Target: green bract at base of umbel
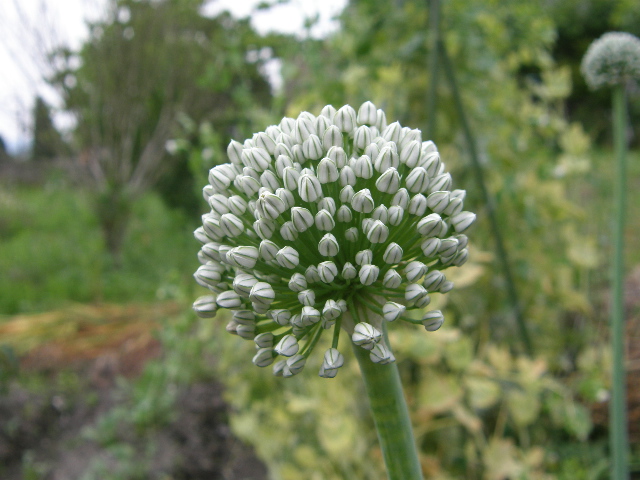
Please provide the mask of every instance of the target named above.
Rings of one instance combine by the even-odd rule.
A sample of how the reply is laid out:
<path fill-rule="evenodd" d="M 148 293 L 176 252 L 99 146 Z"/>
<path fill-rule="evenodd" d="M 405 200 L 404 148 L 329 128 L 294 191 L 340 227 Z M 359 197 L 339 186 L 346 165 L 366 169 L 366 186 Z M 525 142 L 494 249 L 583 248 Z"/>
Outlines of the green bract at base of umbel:
<path fill-rule="evenodd" d="M 383 337 L 381 325 L 367 317 L 422 324 L 429 331 L 437 330 L 444 320 L 440 311 L 428 311 L 421 320 L 413 320 L 408 312 L 428 306 L 431 292 L 447 293 L 454 287 L 441 270 L 466 263 L 468 256 L 466 231 L 475 220 L 475 214 L 463 210 L 464 190 L 451 190 L 452 180 L 433 142 L 422 140 L 420 131 L 387 122 L 384 112 L 366 101 L 357 112 L 347 105 L 336 111 L 332 106 L 325 106 L 318 117 L 304 111 L 296 119 L 286 118 L 242 143 L 231 141 L 227 150 L 230 163 L 211 168 L 204 195 L 211 208 L 194 235 L 203 245 L 198 256 L 202 264 L 194 275 L 198 283 L 212 292 L 193 303 L 197 314 L 206 318 L 215 316 L 218 307 L 232 310 L 232 319 L 226 330 L 256 343 L 257 351 L 252 361 L 259 366 L 272 365 L 275 374 L 287 377 L 299 373 L 324 331 L 332 336 L 332 347 L 325 352 L 320 376 L 333 378 L 345 359 L 337 349 L 340 332 L 345 329 L 355 344 L 369 351 L 371 361 L 384 364 L 395 360 Z"/>

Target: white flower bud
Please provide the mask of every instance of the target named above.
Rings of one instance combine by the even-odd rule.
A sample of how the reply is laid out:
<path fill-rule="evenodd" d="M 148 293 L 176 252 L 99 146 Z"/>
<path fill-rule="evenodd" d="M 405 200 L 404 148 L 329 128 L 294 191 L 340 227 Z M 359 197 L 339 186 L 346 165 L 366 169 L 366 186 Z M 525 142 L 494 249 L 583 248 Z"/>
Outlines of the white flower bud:
<path fill-rule="evenodd" d="M 332 126 L 333 126 L 332 121 L 328 118 L 322 115 L 320 115 L 315 119 L 316 135 L 321 138 L 322 138 L 326 130 Z"/>
<path fill-rule="evenodd" d="M 287 241 L 294 241 L 298 238 L 299 234 L 292 221 L 286 221 L 280 229 L 280 235 Z"/>
<path fill-rule="evenodd" d="M 287 360 L 285 366 L 283 369 L 283 377 L 289 377 L 295 375 L 301 372 L 305 365 L 306 361 L 306 357 L 299 355 L 295 355 Z"/>
<path fill-rule="evenodd" d="M 389 230 L 387 226 L 383 222 L 379 220 L 375 220 L 372 225 L 367 232 L 367 237 L 369 241 L 373 244 L 378 244 L 386 242 L 389 236 Z"/>
<path fill-rule="evenodd" d="M 439 292 L 443 294 L 447 293 L 452 290 L 454 286 L 453 282 L 449 281 L 445 281 L 440 288 Z"/>
<path fill-rule="evenodd" d="M 375 167 L 375 163 L 380 153 L 380 149 L 376 143 L 369 143 L 371 144 L 367 145 L 364 151 L 364 155 L 366 155 L 371 159 L 374 164 L 374 168 Z"/>
<path fill-rule="evenodd" d="M 315 324 L 321 320 L 321 313 L 317 309 L 313 308 L 313 304 L 305 304 L 301 311 L 301 320 L 303 324 L 307 326 Z M 315 303 L 315 296 L 313 300 Z"/>
<path fill-rule="evenodd" d="M 331 261 L 322 262 L 317 266 L 320 279 L 323 283 L 331 283 L 335 278 L 338 274 L 338 270 L 336 264 Z"/>
<path fill-rule="evenodd" d="M 298 193 L 303 201 L 308 202 L 314 202 L 322 197 L 322 188 L 320 183 L 317 177 L 309 174 L 299 176 L 301 177 L 298 180 Z"/>
<path fill-rule="evenodd" d="M 442 325 L 444 321 L 444 316 L 440 310 L 433 310 L 426 313 L 422 318 L 422 322 L 424 326 L 427 331 L 435 331 L 439 329 Z"/>
<path fill-rule="evenodd" d="M 356 177 L 360 178 L 369 179 L 373 176 L 374 171 L 372 163 L 369 157 L 364 154 L 357 159 L 352 167 Z"/>
<path fill-rule="evenodd" d="M 256 203 L 256 208 L 261 218 L 276 219 L 286 210 L 286 205 L 282 199 L 273 193 L 264 192 L 259 197 Z"/>
<path fill-rule="evenodd" d="M 253 269 L 255 266 L 259 256 L 259 252 L 257 248 L 252 246 L 239 246 L 231 249 L 227 254 L 227 258 L 234 266 L 245 269 Z"/>
<path fill-rule="evenodd" d="M 265 332 L 267 333 L 262 333 L 253 338 L 257 348 L 266 348 L 270 349 L 273 347 L 274 337 L 273 333 L 269 332 Z"/>
<path fill-rule="evenodd" d="M 235 177 L 235 174 L 232 179 L 228 177 L 222 169 L 221 170 L 222 165 L 211 168 L 208 177 L 208 181 L 217 192 L 224 192 L 230 187 L 231 183 Z"/>
<path fill-rule="evenodd" d="M 374 345 L 370 352 L 369 356 L 372 362 L 381 364 L 383 365 L 391 363 L 396 360 L 392 353 L 387 346 L 381 343 L 377 343 L 379 344 Z"/>
<path fill-rule="evenodd" d="M 394 194 L 398 191 L 400 183 L 400 176 L 398 172 L 394 167 L 390 167 L 377 179 L 375 184 L 378 190 L 385 193 Z"/>
<path fill-rule="evenodd" d="M 417 194 L 412 197 L 407 210 L 411 214 L 417 216 L 422 216 L 426 211 L 428 205 L 427 198 L 421 194 Z"/>
<path fill-rule="evenodd" d="M 339 245 L 334 235 L 330 234 L 325 234 L 318 244 L 318 250 L 321 255 L 327 257 L 332 257 L 336 256 L 339 250 Z"/>
<path fill-rule="evenodd" d="M 438 173 L 442 167 L 442 163 L 438 151 L 433 153 L 429 153 L 425 155 L 421 155 L 421 158 L 418 165 L 424 168 L 429 176 L 431 178 L 435 177 Z"/>
<path fill-rule="evenodd" d="M 237 216 L 242 216 L 246 211 L 247 207 L 247 203 L 241 196 L 235 195 L 228 198 L 227 204 L 229 209 L 231 213 Z"/>
<path fill-rule="evenodd" d="M 427 291 L 433 292 L 438 291 L 443 284 L 446 280 L 445 275 L 441 271 L 437 270 L 433 270 L 427 274 L 423 281 L 423 285 Z"/>
<path fill-rule="evenodd" d="M 303 274 L 298 273 L 294 273 L 288 283 L 290 289 L 295 292 L 299 292 L 307 288 L 307 283 L 306 279 Z"/>
<path fill-rule="evenodd" d="M 383 306 L 382 310 L 383 312 L 383 316 L 386 321 L 392 322 L 398 319 L 406 310 L 406 306 L 393 302 L 386 302 Z"/>
<path fill-rule="evenodd" d="M 283 356 L 290 357 L 296 354 L 299 349 L 299 345 L 297 339 L 292 335 L 285 335 L 277 344 L 274 349 L 276 353 Z"/>
<path fill-rule="evenodd" d="M 421 249 L 425 257 L 429 258 L 434 257 L 437 253 L 440 247 L 441 241 L 438 237 L 431 237 L 423 241 L 421 245 Z"/>
<path fill-rule="evenodd" d="M 283 179 L 284 173 L 284 169 L 288 167 L 293 167 L 294 163 L 292 159 L 291 160 L 292 154 L 290 151 L 287 155 L 283 154 L 279 155 L 276 160 L 275 165 L 276 172 L 279 177 Z"/>
<path fill-rule="evenodd" d="M 324 153 L 322 143 L 320 139 L 317 135 L 313 134 L 306 139 L 302 145 L 302 150 L 303 154 L 306 159 L 315 160 L 321 159 Z"/>
<path fill-rule="evenodd" d="M 417 306 L 427 301 L 427 304 L 430 300 L 427 290 L 423 286 L 418 284 L 412 283 L 407 286 L 405 290 L 405 299 L 409 305 L 415 305 Z"/>
<path fill-rule="evenodd" d="M 276 260 L 278 264 L 284 268 L 291 269 L 295 268 L 299 263 L 299 254 L 294 248 L 289 246 L 285 246 L 285 247 L 278 251 L 276 255 Z"/>
<path fill-rule="evenodd" d="M 229 212 L 228 205 L 228 198 L 221 194 L 213 194 L 208 198 L 208 202 L 212 210 L 219 215 L 225 214 Z"/>
<path fill-rule="evenodd" d="M 338 222 L 347 223 L 352 221 L 353 216 L 351 210 L 345 205 L 343 205 L 338 209 L 337 214 L 337 220 Z"/>
<path fill-rule="evenodd" d="M 215 240 L 219 240 L 226 235 L 220 226 L 220 221 L 211 214 L 207 214 L 202 216 L 203 224 L 203 230 L 200 234 L 198 229 L 194 233 L 199 240 L 204 243 L 208 243 L 211 239 Z M 198 238 L 198 235 L 205 235 L 202 239 Z"/>
<path fill-rule="evenodd" d="M 414 167 L 411 171 L 407 176 L 405 180 L 405 184 L 407 188 L 410 192 L 417 193 L 422 193 L 426 192 L 430 184 L 430 180 L 426 170 L 421 167 Z"/>
<path fill-rule="evenodd" d="M 211 318 L 215 317 L 218 308 L 215 295 L 207 295 L 201 296 L 193 303 L 193 309 L 196 314 L 201 318 Z"/>
<path fill-rule="evenodd" d="M 335 222 L 331 214 L 327 210 L 323 209 L 316 214 L 315 219 L 315 224 L 317 229 L 321 231 L 331 231 L 335 226 Z"/>
<path fill-rule="evenodd" d="M 305 277 L 308 283 L 314 283 L 320 281 L 320 279 L 317 268 L 315 265 L 310 265 L 305 271 Z"/>
<path fill-rule="evenodd" d="M 457 214 L 461 212 L 463 208 L 463 199 L 451 197 L 450 201 L 446 208 L 444 209 L 443 213 L 446 215 L 452 216 Z"/>
<path fill-rule="evenodd" d="M 243 338 L 247 340 L 252 340 L 255 334 L 255 325 L 242 325 L 242 324 L 236 326 L 236 334 Z"/>
<path fill-rule="evenodd" d="M 409 204 L 410 196 L 408 192 L 405 188 L 401 188 L 394 196 L 391 203 L 392 206 L 399 206 L 406 210 Z"/>
<path fill-rule="evenodd" d="M 206 264 L 199 267 L 194 274 L 194 277 L 197 283 L 205 288 L 218 286 L 216 285 L 221 282 L 222 277 L 222 273 L 218 267 L 212 264 Z"/>
<path fill-rule="evenodd" d="M 361 267 L 359 272 L 359 276 L 360 282 L 364 285 L 371 285 L 377 280 L 379 273 L 380 269 L 376 265 L 366 264 Z"/>
<path fill-rule="evenodd" d="M 243 150 L 242 157 L 245 161 L 245 165 L 252 168 L 259 173 L 264 171 L 270 166 L 271 162 L 271 158 L 269 152 L 262 148 L 254 147 L 252 148 Z"/>
<path fill-rule="evenodd" d="M 372 263 L 373 259 L 373 254 L 371 250 L 368 249 L 357 252 L 355 257 L 356 263 L 357 264 L 359 265 L 368 264 Z"/>
<path fill-rule="evenodd" d="M 260 348 L 255 355 L 252 360 L 253 364 L 259 367 L 265 367 L 272 364 L 274 360 L 273 352 L 271 348 Z"/>
<path fill-rule="evenodd" d="M 278 325 L 285 326 L 289 325 L 289 321 L 291 317 L 291 312 L 286 309 L 277 309 L 269 311 L 270 316 Z"/>
<path fill-rule="evenodd" d="M 346 185 L 341 189 L 340 193 L 339 198 L 342 203 L 350 203 L 352 199 L 355 194 L 355 192 L 352 186 L 350 185 Z"/>
<path fill-rule="evenodd" d="M 369 190 L 365 188 L 356 193 L 352 198 L 351 203 L 353 210 L 363 213 L 371 213 L 375 207 L 375 203 L 373 199 Z"/>
<path fill-rule="evenodd" d="M 301 233 L 305 231 L 314 224 L 314 218 L 310 211 L 303 207 L 292 207 L 291 210 L 291 220 L 296 230 Z"/>
<path fill-rule="evenodd" d="M 287 117 L 283 117 L 281 121 L 278 126 L 284 134 L 290 135 L 294 132 L 295 126 L 295 121 L 293 118 Z"/>
<path fill-rule="evenodd" d="M 298 144 L 302 144 L 304 141 L 308 139 L 310 135 L 315 134 L 316 131 L 313 119 L 306 116 L 300 115 L 295 123 L 294 132 L 294 138 Z"/>
<path fill-rule="evenodd" d="M 263 218 L 258 220 L 253 223 L 253 229 L 256 233 L 261 239 L 270 239 L 274 232 L 276 227 L 275 223 L 271 220 Z"/>
<path fill-rule="evenodd" d="M 283 377 L 284 375 L 284 369 L 286 365 L 286 360 L 284 359 L 274 363 L 273 368 L 273 375 L 277 377 Z"/>
<path fill-rule="evenodd" d="M 231 290 L 228 290 L 221 293 L 217 296 L 216 302 L 220 308 L 224 308 L 231 309 L 240 307 L 242 304 L 242 299 L 236 292 Z"/>
<path fill-rule="evenodd" d="M 388 142 L 392 141 L 398 144 L 401 129 L 401 125 L 397 121 L 390 124 L 384 129 L 382 131 L 382 137 Z"/>
<path fill-rule="evenodd" d="M 384 172 L 390 168 L 394 168 L 397 169 L 399 165 L 399 157 L 395 149 L 392 144 L 388 144 L 381 149 L 378 155 L 375 160 L 374 166 L 376 171 L 380 172 Z"/>
<path fill-rule="evenodd" d="M 438 214 L 443 213 L 448 206 L 450 202 L 450 193 L 447 191 L 436 191 L 428 195 L 427 200 L 427 204 L 430 209 Z"/>
<path fill-rule="evenodd" d="M 317 205 L 319 209 L 323 209 L 328 211 L 332 216 L 335 215 L 336 211 L 336 204 L 335 200 L 331 197 L 325 197 L 319 201 Z"/>
<path fill-rule="evenodd" d="M 216 242 L 208 242 L 202 246 L 201 251 L 205 258 L 211 261 L 220 262 L 219 248 L 221 244 Z M 208 262 L 203 262 L 206 263 Z"/>
<path fill-rule="evenodd" d="M 404 213 L 404 209 L 401 207 L 396 205 L 389 208 L 388 213 L 389 211 L 389 216 L 388 223 L 393 226 L 399 225 L 402 221 Z"/>
<path fill-rule="evenodd" d="M 255 313 L 251 310 L 234 310 L 232 313 L 233 320 L 239 324 L 251 325 L 255 325 L 255 317 L 256 319 Z"/>
<path fill-rule="evenodd" d="M 300 173 L 293 167 L 285 167 L 282 175 L 284 187 L 288 189 L 293 191 L 298 189 L 298 182 L 301 177 Z"/>
<path fill-rule="evenodd" d="M 457 233 L 461 233 L 465 231 L 474 223 L 476 219 L 476 215 L 471 212 L 463 211 L 451 217 L 451 223 Z"/>
<path fill-rule="evenodd" d="M 239 165 L 241 164 L 241 154 L 243 149 L 243 145 L 233 139 L 229 144 L 227 148 L 227 155 L 232 164 Z"/>
<path fill-rule="evenodd" d="M 384 287 L 393 289 L 397 288 L 401 285 L 402 279 L 399 273 L 395 270 L 390 270 L 386 272 L 382 282 Z"/>
<path fill-rule="evenodd" d="M 421 145 L 418 141 L 414 140 L 403 147 L 401 151 L 400 158 L 400 162 L 407 165 L 409 168 L 413 168 L 417 166 L 419 162 L 420 158 L 421 149 Z"/>
<path fill-rule="evenodd" d="M 272 137 L 263 132 L 259 132 L 255 137 L 254 142 L 256 146 L 267 151 L 270 155 L 274 154 L 276 143 Z"/>
<path fill-rule="evenodd" d="M 346 165 L 340 169 L 340 184 L 342 187 L 355 185 L 357 181 L 356 175 L 351 167 Z"/>
<path fill-rule="evenodd" d="M 352 342 L 370 351 L 382 338 L 382 333 L 369 323 L 361 322 L 354 326 L 354 331 L 352 335 Z"/>
<path fill-rule="evenodd" d="M 437 235 L 441 228 L 442 224 L 442 219 L 437 213 L 433 213 L 426 216 L 419 221 L 417 225 L 417 230 L 422 236 L 427 237 L 433 236 Z"/>
<path fill-rule="evenodd" d="M 448 257 L 457 253 L 458 247 L 458 241 L 455 237 L 450 237 L 441 240 L 439 249 L 438 250 L 438 254 L 443 257 Z"/>
<path fill-rule="evenodd" d="M 356 126 L 356 113 L 354 109 L 349 105 L 345 105 L 338 110 L 335 115 L 333 121 L 336 126 L 344 133 L 351 133 Z"/>
<path fill-rule="evenodd" d="M 273 289 L 269 283 L 263 282 L 257 282 L 252 288 L 250 294 L 250 300 L 253 302 L 264 305 L 270 305 L 274 301 L 275 297 L 275 293 Z"/>
<path fill-rule="evenodd" d="M 322 144 L 325 150 L 329 150 L 333 147 L 342 147 L 343 143 L 343 139 L 342 134 L 339 128 L 334 125 L 332 125 L 323 132 L 322 137 Z"/>
<path fill-rule="evenodd" d="M 215 189 L 210 185 L 208 184 L 203 187 L 203 197 L 208 203 L 209 198 L 213 195 L 215 194 Z"/>
<path fill-rule="evenodd" d="M 441 220 L 440 229 L 438 233 L 437 232 L 437 236 L 442 238 L 446 236 L 449 229 L 449 225 L 443 220 Z"/>
<path fill-rule="evenodd" d="M 326 117 L 327 118 L 332 121 L 336 113 L 336 109 L 331 105 L 327 105 L 321 109 L 321 115 Z"/>
<path fill-rule="evenodd" d="M 468 250 L 465 248 L 456 253 L 451 263 L 453 265 L 459 267 L 463 265 L 468 259 Z"/>
<path fill-rule="evenodd" d="M 353 143 L 356 148 L 360 150 L 364 150 L 366 146 L 370 144 L 372 140 L 371 130 L 367 125 L 363 125 L 356 128 L 354 134 Z"/>
<path fill-rule="evenodd" d="M 330 299 L 325 302 L 325 305 L 323 309 L 322 314 L 326 319 L 331 321 L 336 319 L 342 314 L 342 310 L 338 304 L 335 300 Z"/>
<path fill-rule="evenodd" d="M 251 197 L 257 193 L 261 187 L 260 181 L 248 175 L 244 175 L 240 177 L 242 181 L 241 185 L 243 191 L 247 197 Z"/>
<path fill-rule="evenodd" d="M 265 170 L 260 177 L 260 183 L 262 187 L 267 189 L 272 192 L 280 188 L 280 184 L 278 179 L 276 175 L 273 171 L 269 170 Z"/>
<path fill-rule="evenodd" d="M 452 183 L 452 179 L 450 173 L 444 173 L 439 175 L 438 175 L 432 179 L 429 183 L 428 190 L 430 194 L 437 191 L 446 191 L 450 189 Z"/>
<path fill-rule="evenodd" d="M 357 275 L 357 271 L 355 267 L 349 262 L 346 262 L 343 267 L 341 275 L 345 280 L 349 280 L 354 279 Z"/>
<path fill-rule="evenodd" d="M 336 166 L 334 162 L 330 158 L 326 157 L 320 161 L 317 168 L 318 169 L 317 176 L 321 184 L 332 183 L 339 179 L 340 175 Z"/>
<path fill-rule="evenodd" d="M 295 200 L 293 194 L 290 190 L 283 188 L 278 188 L 275 193 L 283 202 L 285 206 L 285 210 L 292 208 L 295 204 Z"/>
<path fill-rule="evenodd" d="M 227 245 L 220 245 L 219 249 L 218 250 L 221 258 L 221 262 L 224 263 L 228 263 L 228 259 L 227 254 L 234 247 Z"/>
<path fill-rule="evenodd" d="M 387 122 L 385 113 L 382 109 L 378 109 L 376 113 L 376 126 L 380 131 L 384 131 L 385 130 L 387 126 Z"/>
<path fill-rule="evenodd" d="M 419 261 L 411 261 L 406 267 L 404 271 L 405 276 L 406 276 L 408 281 L 412 283 L 421 278 L 425 274 L 427 270 L 427 266 L 423 263 Z"/>
<path fill-rule="evenodd" d="M 384 205 L 380 205 L 374 209 L 372 213 L 371 218 L 375 220 L 379 220 L 382 222 L 386 224 L 388 221 L 389 216 L 387 207 Z"/>
<path fill-rule="evenodd" d="M 239 273 L 241 274 L 237 274 L 233 281 L 232 286 L 233 290 L 241 296 L 248 299 L 252 287 L 259 281 L 252 275 L 244 273 Z"/>
<path fill-rule="evenodd" d="M 372 126 L 376 124 L 377 120 L 377 111 L 375 105 L 370 101 L 366 101 L 368 102 L 363 103 L 358 110 L 357 117 L 357 122 L 362 125 L 368 125 Z"/>
<path fill-rule="evenodd" d="M 339 170 L 347 164 L 347 158 L 346 154 L 344 150 L 341 146 L 334 146 L 329 149 L 327 153 L 327 157 L 334 161 L 334 162 Z"/>

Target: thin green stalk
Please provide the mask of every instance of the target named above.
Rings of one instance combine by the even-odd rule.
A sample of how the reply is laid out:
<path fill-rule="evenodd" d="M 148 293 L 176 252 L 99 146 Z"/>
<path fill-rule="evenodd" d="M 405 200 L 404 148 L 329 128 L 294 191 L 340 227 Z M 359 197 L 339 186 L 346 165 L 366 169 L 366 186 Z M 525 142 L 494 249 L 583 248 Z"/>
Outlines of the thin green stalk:
<path fill-rule="evenodd" d="M 439 0 L 428 0 L 429 6 L 429 35 L 428 39 L 429 47 L 429 67 L 430 79 L 427 103 L 427 139 L 435 139 L 436 119 L 437 88 L 438 82 L 438 47 L 440 40 L 440 31 L 439 27 L 440 19 L 440 11 Z"/>
<path fill-rule="evenodd" d="M 626 379 L 624 363 L 624 297 L 623 293 L 624 265 L 623 261 L 624 231 L 626 204 L 626 142 L 625 137 L 627 128 L 626 121 L 626 106 L 623 85 L 616 85 L 613 91 L 613 120 L 614 142 L 617 165 L 616 183 L 614 187 L 615 203 L 614 249 L 613 253 L 611 331 L 612 352 L 613 358 L 612 387 L 612 397 L 610 403 L 610 442 L 612 453 L 612 480 L 625 480 L 629 478 L 628 465 L 628 442 L 626 404 Z"/>
<path fill-rule="evenodd" d="M 476 143 L 466 116 L 452 65 L 447 53 L 444 43 L 440 42 L 440 55 L 446 76 L 453 95 L 456 109 L 460 119 L 472 162 L 472 166 L 486 209 L 491 228 L 495 241 L 498 259 L 505 277 L 508 297 L 513 309 L 516 321 L 525 350 L 528 355 L 533 355 L 533 347 L 523 315 L 507 251 L 502 236 L 495 212 L 494 202 L 487 189 L 483 171 L 476 148 Z"/>
<path fill-rule="evenodd" d="M 367 350 L 354 345 L 354 351 L 360 367 L 370 405 L 386 467 L 389 480 L 423 480 L 408 410 L 404 396 L 398 369 L 396 363 L 381 365 L 371 361 Z"/>

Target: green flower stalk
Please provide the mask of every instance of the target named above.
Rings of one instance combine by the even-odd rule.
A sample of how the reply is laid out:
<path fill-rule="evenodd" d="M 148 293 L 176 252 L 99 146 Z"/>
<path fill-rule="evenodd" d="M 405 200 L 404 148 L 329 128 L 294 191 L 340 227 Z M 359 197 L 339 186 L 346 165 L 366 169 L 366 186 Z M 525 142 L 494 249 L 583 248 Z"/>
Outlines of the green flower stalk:
<path fill-rule="evenodd" d="M 230 162 L 211 169 L 204 195 L 211 209 L 194 235 L 203 244 L 198 256 L 202 264 L 194 275 L 197 282 L 211 291 L 194 302 L 195 313 L 204 318 L 214 317 L 219 307 L 233 311 L 226 331 L 256 342 L 255 366 L 272 366 L 275 376 L 290 377 L 300 373 L 323 335 L 330 337 L 331 347 L 323 352 L 320 377 L 335 378 L 345 359 L 338 349 L 340 336 L 349 335 L 362 371 L 390 479 L 422 479 L 408 414 L 393 353 L 386 334 L 387 323 L 404 322 L 423 325 L 427 331 L 435 331 L 444 323 L 441 311 L 420 312 L 429 305 L 432 293 L 446 293 L 454 287 L 443 272 L 447 267 L 464 265 L 468 257 L 466 230 L 474 223 L 476 215 L 462 209 L 466 191 L 452 189 L 452 180 L 433 141 L 423 141 L 420 131 L 387 122 L 385 113 L 368 101 L 359 108 L 325 106 L 317 117 L 307 112 L 272 125 L 243 143 L 232 141 L 227 150 Z"/>
<path fill-rule="evenodd" d="M 624 87 L 631 79 L 640 79 L 640 39 L 628 33 L 612 32 L 604 35 L 590 45 L 583 59 L 581 68 L 587 83 L 592 89 L 608 86 L 613 88 L 612 100 L 614 140 L 617 168 L 616 182 L 614 187 L 615 203 L 614 246 L 612 269 L 612 290 L 611 335 L 613 361 L 612 384 L 612 397 L 610 403 L 610 439 L 612 462 L 612 479 L 623 480 L 629 478 L 628 463 L 628 443 L 624 355 L 624 302 L 623 295 L 624 263 L 623 259 L 626 200 L 626 145 L 627 117 Z"/>

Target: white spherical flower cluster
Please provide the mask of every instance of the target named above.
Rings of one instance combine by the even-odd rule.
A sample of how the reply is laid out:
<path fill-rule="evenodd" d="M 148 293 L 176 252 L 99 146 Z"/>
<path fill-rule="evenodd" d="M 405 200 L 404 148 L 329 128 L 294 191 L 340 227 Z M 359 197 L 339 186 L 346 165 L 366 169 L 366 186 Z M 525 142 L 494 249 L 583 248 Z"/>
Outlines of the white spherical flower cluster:
<path fill-rule="evenodd" d="M 211 291 L 194 302 L 195 313 L 204 318 L 214 317 L 218 308 L 230 309 L 233 315 L 226 330 L 256 343 L 257 352 L 252 361 L 259 366 L 272 365 L 275 374 L 287 377 L 299 373 L 325 330 L 332 330 L 332 347 L 325 352 L 320 376 L 333 378 L 345 360 L 337 349 L 340 331 L 347 331 L 353 343 L 370 351 L 370 360 L 384 364 L 395 360 L 382 332 L 382 323 L 400 320 L 422 324 L 429 331 L 437 330 L 444 320 L 439 310 L 428 311 L 421 320 L 412 319 L 406 312 L 427 307 L 432 292 L 446 293 L 454 287 L 441 271 L 450 266 L 461 266 L 468 258 L 466 231 L 475 220 L 475 214 L 463 210 L 465 191 L 452 189 L 452 180 L 433 142 L 422 140 L 421 132 L 387 121 L 384 112 L 366 101 L 357 112 L 347 104 L 338 110 L 326 105 L 317 117 L 305 111 L 296 118 L 286 118 L 243 143 L 232 141 L 227 150 L 230 163 L 212 167 L 204 195 L 211 209 L 194 235 L 203 244 L 198 256 L 202 264 L 194 275 L 197 282 Z"/>
<path fill-rule="evenodd" d="M 609 32 L 592 42 L 582 60 L 581 70 L 590 89 L 596 89 L 606 85 L 613 85 L 622 84 L 631 79 L 640 79 L 640 39 L 631 34 L 622 32 Z"/>

